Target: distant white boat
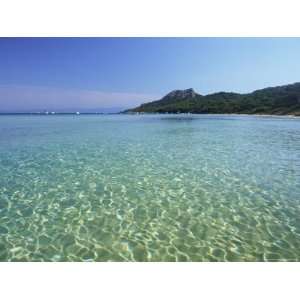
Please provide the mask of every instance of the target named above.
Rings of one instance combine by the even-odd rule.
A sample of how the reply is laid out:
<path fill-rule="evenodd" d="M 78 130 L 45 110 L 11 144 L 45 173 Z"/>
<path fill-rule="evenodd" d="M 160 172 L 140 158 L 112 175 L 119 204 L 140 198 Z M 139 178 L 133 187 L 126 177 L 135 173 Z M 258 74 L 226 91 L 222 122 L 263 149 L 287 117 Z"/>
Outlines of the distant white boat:
<path fill-rule="evenodd" d="M 81 114 L 79 113 L 81 112 L 76 112 L 77 115 Z"/>

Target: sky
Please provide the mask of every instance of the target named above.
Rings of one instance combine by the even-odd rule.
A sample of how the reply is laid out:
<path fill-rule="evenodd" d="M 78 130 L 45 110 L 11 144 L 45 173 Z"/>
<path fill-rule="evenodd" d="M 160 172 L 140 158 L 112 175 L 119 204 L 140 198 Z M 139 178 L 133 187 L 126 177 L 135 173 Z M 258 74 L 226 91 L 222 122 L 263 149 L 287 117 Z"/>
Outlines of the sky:
<path fill-rule="evenodd" d="M 300 38 L 0 38 L 0 112 L 43 111 L 113 111 L 136 106 L 142 103 L 159 99 L 171 90 L 191 88 L 203 95 L 221 91 L 246 93 L 261 88 L 292 83 L 300 81 Z"/>

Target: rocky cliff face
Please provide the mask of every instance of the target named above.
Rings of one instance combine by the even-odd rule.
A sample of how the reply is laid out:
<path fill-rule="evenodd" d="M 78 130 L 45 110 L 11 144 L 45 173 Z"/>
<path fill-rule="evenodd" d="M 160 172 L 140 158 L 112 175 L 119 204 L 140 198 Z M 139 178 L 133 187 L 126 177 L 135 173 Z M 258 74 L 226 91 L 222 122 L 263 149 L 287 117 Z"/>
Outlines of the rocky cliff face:
<path fill-rule="evenodd" d="M 189 89 L 181 90 L 176 90 L 172 91 L 162 98 L 162 99 L 169 98 L 183 99 L 188 98 L 195 98 L 198 94 L 193 90 L 195 89 L 190 88 Z"/>

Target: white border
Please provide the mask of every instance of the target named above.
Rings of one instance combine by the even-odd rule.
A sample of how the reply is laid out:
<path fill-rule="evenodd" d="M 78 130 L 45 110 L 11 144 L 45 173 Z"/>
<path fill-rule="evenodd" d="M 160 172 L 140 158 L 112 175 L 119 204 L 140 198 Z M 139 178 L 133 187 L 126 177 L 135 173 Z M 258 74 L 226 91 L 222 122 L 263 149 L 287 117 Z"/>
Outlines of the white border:
<path fill-rule="evenodd" d="M 42 0 L 2 0 L 0 6 L 0 36 L 138 36 L 260 36 L 300 36 L 299 17 L 300 5 L 298 0 L 184 0 L 80 0 Z"/>
<path fill-rule="evenodd" d="M 266 299 L 299 299 L 299 275 L 300 265 L 289 263 L 42 263 L 2 263 L 0 279 L 1 285 L 1 299 L 52 299 L 137 299 L 141 300 L 172 299 L 237 299 L 241 300 Z"/>

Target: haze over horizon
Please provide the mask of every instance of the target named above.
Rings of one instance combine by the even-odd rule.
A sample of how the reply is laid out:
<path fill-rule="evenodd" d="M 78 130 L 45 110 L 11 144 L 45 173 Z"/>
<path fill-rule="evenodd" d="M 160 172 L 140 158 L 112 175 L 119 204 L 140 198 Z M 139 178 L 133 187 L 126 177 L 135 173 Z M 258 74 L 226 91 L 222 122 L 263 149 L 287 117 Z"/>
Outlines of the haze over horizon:
<path fill-rule="evenodd" d="M 271 86 L 283 85 L 300 81 L 300 58 L 300 38 L 0 38 L 0 111 L 43 111 L 47 110 L 64 111 L 115 111 L 136 106 L 142 103 L 159 99 L 172 90 L 191 88 L 203 95 L 221 91 L 244 93 Z"/>

